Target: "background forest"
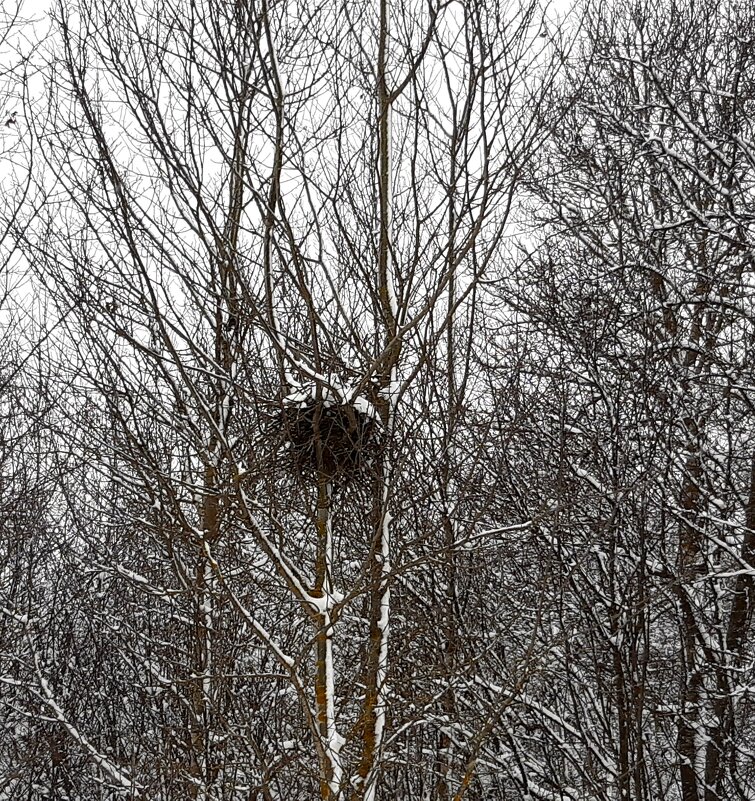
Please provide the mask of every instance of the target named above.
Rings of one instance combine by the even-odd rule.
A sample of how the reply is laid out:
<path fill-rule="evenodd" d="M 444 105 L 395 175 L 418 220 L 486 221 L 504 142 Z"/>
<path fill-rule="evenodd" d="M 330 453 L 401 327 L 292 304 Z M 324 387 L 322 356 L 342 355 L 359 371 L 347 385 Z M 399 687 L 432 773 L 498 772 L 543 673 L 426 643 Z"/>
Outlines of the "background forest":
<path fill-rule="evenodd" d="M 735 0 L 586 0 L 562 17 L 525 0 L 94 0 L 54 3 L 49 19 L 29 5 L 0 10 L 0 260 L 0 800 L 307 801 L 752 801 L 755 797 L 755 260 L 755 7 Z"/>

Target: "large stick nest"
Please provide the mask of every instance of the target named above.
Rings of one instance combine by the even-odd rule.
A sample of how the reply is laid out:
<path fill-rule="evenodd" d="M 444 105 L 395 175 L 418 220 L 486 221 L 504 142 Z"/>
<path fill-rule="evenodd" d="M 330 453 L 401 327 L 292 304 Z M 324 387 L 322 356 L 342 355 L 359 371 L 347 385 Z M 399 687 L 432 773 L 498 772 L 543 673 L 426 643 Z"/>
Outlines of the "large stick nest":
<path fill-rule="evenodd" d="M 335 399 L 330 393 L 300 391 L 283 399 L 280 415 L 280 435 L 287 448 L 296 469 L 302 475 L 324 475 L 329 479 L 348 480 L 371 466 L 382 444 L 382 429 L 377 412 L 372 404 L 362 397 L 350 402 Z"/>

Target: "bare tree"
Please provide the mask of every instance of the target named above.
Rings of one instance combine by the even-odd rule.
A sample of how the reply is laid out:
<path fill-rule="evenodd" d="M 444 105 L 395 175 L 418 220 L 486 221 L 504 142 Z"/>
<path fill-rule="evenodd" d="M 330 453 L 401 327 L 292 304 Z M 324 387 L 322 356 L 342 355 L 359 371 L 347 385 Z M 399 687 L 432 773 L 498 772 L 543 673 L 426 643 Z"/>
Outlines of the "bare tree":
<path fill-rule="evenodd" d="M 562 571 L 564 649 L 560 660 L 566 696 L 532 713 L 560 724 L 547 738 L 549 755 L 561 754 L 563 784 L 577 771 L 597 798 L 745 799 L 752 789 L 748 684 L 751 674 L 752 564 L 751 393 L 747 376 L 751 370 L 752 94 L 748 76 L 753 25 L 752 13 L 730 3 L 711 3 L 683 9 L 663 3 L 587 7 L 582 48 L 562 93 L 569 113 L 548 144 L 552 169 L 532 182 L 545 232 L 538 249 L 527 246 L 517 287 L 504 281 L 506 295 L 522 311 L 533 353 L 549 352 L 551 410 L 537 436 L 550 444 L 552 495 L 557 512 L 547 530 Z"/>
<path fill-rule="evenodd" d="M 477 436 L 473 408 L 484 408 L 485 383 L 472 380 L 471 351 L 488 347 L 473 334 L 484 283 L 509 229 L 516 190 L 547 129 L 540 110 L 555 75 L 535 6 L 339 4 L 180 2 L 58 5 L 54 13 L 57 33 L 49 64 L 49 97 L 26 113 L 45 166 L 39 170 L 33 226 L 14 229 L 19 245 L 57 309 L 50 316 L 75 379 L 61 404 L 60 448 L 71 454 L 59 487 L 71 585 L 55 614 L 73 605 L 88 611 L 68 636 L 76 655 L 87 648 L 97 659 L 73 658 L 53 683 L 39 667 L 31 697 L 42 695 L 72 759 L 83 759 L 91 768 L 73 772 L 71 795 L 93 789 L 153 798 L 387 798 L 429 790 L 440 798 L 480 796 L 496 776 L 480 766 L 514 694 L 539 667 L 541 619 L 536 607 L 521 630 L 504 679 L 476 684 L 473 666 L 486 660 L 488 648 L 467 641 L 468 616 L 487 606 L 479 568 L 495 571 L 495 558 L 470 547 L 488 520 L 490 493 L 474 496 L 488 444 Z M 62 686 L 97 687 L 82 698 Z"/>

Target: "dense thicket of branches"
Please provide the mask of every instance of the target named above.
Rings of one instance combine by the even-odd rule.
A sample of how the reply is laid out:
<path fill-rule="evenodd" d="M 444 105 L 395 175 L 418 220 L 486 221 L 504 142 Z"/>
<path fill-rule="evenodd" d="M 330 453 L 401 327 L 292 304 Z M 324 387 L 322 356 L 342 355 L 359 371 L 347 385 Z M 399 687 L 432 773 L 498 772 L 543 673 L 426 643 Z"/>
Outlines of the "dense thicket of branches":
<path fill-rule="evenodd" d="M 755 436 L 753 432 L 755 152 L 755 12 L 736 2 L 583 3 L 559 26 L 531 4 L 261 0 L 80 0 L 55 6 L 46 39 L 18 14 L 2 17 L 2 290 L 0 310 L 0 799 L 333 800 L 747 801 L 755 795 Z"/>

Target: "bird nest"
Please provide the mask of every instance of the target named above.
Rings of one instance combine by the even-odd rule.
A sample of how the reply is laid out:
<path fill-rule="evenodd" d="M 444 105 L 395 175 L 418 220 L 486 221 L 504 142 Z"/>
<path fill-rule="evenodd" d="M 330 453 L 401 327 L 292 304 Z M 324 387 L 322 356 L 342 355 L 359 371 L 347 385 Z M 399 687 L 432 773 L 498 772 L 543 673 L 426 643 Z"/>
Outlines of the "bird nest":
<path fill-rule="evenodd" d="M 280 436 L 299 473 L 303 475 L 324 475 L 330 480 L 334 479 L 347 480 L 370 466 L 381 446 L 381 427 L 379 417 L 373 405 L 362 397 L 349 402 L 334 398 L 330 393 L 321 393 L 318 399 L 317 393 L 305 391 L 284 397 L 280 414 Z"/>

